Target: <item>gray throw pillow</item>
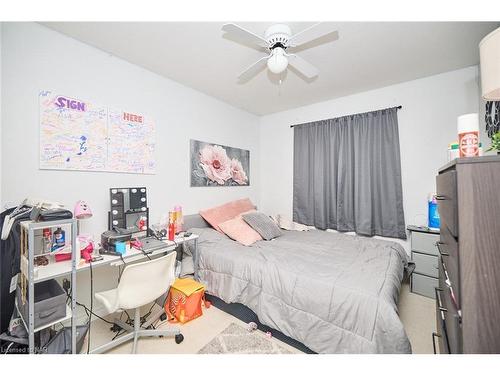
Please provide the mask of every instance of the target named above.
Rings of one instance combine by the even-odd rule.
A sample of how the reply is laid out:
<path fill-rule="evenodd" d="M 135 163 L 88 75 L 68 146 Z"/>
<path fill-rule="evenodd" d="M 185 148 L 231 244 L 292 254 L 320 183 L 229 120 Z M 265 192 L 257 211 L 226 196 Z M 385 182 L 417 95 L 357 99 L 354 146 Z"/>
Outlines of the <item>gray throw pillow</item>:
<path fill-rule="evenodd" d="M 257 232 L 259 233 L 264 240 L 270 240 L 277 237 L 281 236 L 282 232 L 278 225 L 268 216 L 260 212 L 253 212 L 242 215 L 243 220 L 251 227 Z"/>

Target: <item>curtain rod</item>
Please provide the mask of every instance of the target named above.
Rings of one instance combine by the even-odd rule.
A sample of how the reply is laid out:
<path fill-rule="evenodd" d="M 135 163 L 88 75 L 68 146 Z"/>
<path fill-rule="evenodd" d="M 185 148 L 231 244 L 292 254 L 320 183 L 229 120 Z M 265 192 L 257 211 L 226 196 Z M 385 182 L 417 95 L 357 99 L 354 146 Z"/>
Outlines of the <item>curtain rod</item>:
<path fill-rule="evenodd" d="M 362 115 L 367 113 L 380 111 L 388 109 L 396 108 L 397 110 L 402 109 L 402 106 L 400 105 L 395 107 L 390 107 L 382 109 L 371 111 L 369 111 L 361 113 L 348 115 L 341 116 L 338 118 L 344 117 L 358 115 Z M 302 123 L 304 124 L 300 124 L 290 125 L 290 128 L 294 128 L 293 127 L 305 124 L 308 124 L 306 123 Z M 319 120 L 317 121 L 321 121 L 323 120 Z"/>

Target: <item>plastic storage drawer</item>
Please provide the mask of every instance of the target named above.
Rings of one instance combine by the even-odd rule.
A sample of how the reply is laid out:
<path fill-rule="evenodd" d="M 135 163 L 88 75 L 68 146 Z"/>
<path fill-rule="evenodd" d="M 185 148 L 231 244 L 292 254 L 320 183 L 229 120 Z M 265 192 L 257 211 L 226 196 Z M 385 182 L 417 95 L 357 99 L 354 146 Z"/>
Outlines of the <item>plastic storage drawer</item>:
<path fill-rule="evenodd" d="M 34 285 L 34 326 L 35 330 L 42 326 L 46 325 L 66 317 L 66 295 L 63 289 L 55 280 L 51 279 Z M 29 313 L 28 298 L 28 294 L 26 297 L 26 302 L 22 305 L 21 292 L 19 285 L 17 287 L 17 301 L 20 312 L 27 325 L 29 322 L 28 317 Z"/>
<path fill-rule="evenodd" d="M 420 274 L 433 277 L 438 279 L 438 257 L 430 255 L 413 252 L 412 255 L 412 259 L 416 266 L 414 272 Z"/>
<path fill-rule="evenodd" d="M 413 273 L 412 275 L 411 292 L 419 294 L 431 298 L 435 299 L 435 288 L 438 287 L 438 279 L 419 274 Z"/>

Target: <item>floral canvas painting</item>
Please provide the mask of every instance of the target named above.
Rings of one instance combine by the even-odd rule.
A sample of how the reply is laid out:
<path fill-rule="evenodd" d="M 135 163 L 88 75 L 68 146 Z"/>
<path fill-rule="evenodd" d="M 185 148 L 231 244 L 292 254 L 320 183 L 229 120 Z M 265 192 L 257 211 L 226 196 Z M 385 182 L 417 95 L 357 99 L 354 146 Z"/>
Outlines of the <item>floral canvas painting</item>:
<path fill-rule="evenodd" d="M 250 165 L 250 151 L 232 147 L 208 143 L 195 140 L 190 140 L 191 169 L 191 187 L 232 186 L 250 186 L 250 181 L 249 169 Z"/>

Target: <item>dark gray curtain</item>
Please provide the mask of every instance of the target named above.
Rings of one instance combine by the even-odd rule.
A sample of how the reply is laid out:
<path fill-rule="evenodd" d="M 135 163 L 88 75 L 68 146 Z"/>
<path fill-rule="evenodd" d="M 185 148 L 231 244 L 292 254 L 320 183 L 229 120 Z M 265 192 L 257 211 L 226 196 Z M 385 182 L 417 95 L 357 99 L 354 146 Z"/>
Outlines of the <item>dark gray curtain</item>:
<path fill-rule="evenodd" d="M 406 239 L 402 194 L 400 156 L 397 114 L 397 108 L 387 109 L 298 125 L 294 127 L 294 170 L 293 193 L 293 215 L 294 221 L 322 229 L 335 229 L 339 231 L 354 231 L 359 234 L 370 236 L 376 235 Z"/>

